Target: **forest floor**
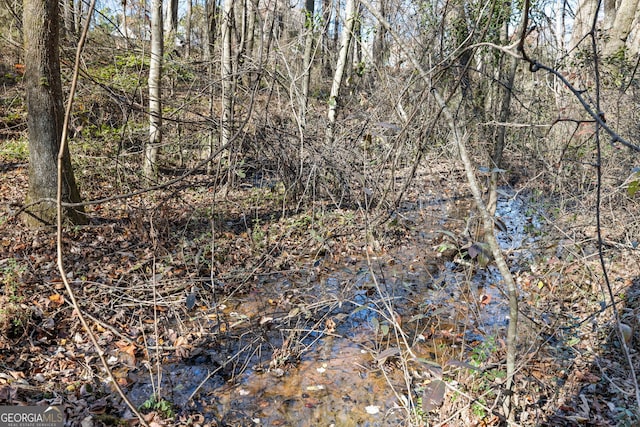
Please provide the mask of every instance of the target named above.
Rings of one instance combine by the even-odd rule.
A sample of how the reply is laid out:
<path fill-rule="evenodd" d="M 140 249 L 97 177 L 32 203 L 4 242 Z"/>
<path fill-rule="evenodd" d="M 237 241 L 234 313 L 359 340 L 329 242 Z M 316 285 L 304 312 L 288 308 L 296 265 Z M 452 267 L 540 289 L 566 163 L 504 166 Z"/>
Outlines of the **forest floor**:
<path fill-rule="evenodd" d="M 110 199 L 87 207 L 90 224 L 64 228 L 62 261 L 73 292 L 115 380 L 152 426 L 283 426 L 492 426 L 503 425 L 505 340 L 508 311 L 502 281 L 493 264 L 471 257 L 478 221 L 462 172 L 450 154 L 427 152 L 397 210 L 367 209 L 366 200 L 348 206 L 326 198 L 292 200 L 283 183 L 258 174 L 235 173 L 236 184 L 223 189 L 215 177 L 199 171 L 163 189 L 119 198 L 113 196 L 140 188 L 138 140 L 115 142 L 125 128 L 135 134 L 143 125 L 105 126 L 105 119 L 122 113 L 95 93 L 85 93 L 86 101 L 77 108 L 100 124 L 75 123 L 79 137 L 72 145 L 75 172 L 86 200 Z M 599 260 L 592 195 L 563 199 L 540 180 L 517 175 L 517 185 L 502 188 L 497 222 L 505 255 L 519 286 L 520 302 L 517 372 L 513 394 L 517 426 L 632 426 L 640 423 L 636 384 L 616 334 L 607 287 Z M 70 426 L 135 425 L 138 419 L 120 398 L 72 304 L 57 267 L 56 234 L 52 228 L 28 229 L 18 216 L 29 184 L 25 113 L 17 86 L 6 92 L 0 107 L 0 282 L 0 405 L 56 405 L 64 408 Z M 604 228 L 603 262 L 622 322 L 630 328 L 631 363 L 639 367 L 640 255 L 625 226 L 635 221 L 634 213 L 619 207 L 611 196 L 610 226 Z M 278 128 L 252 128 L 258 150 L 284 151 Z M 340 152 L 328 159 L 347 171 L 356 148 Z M 7 88 L 20 79 L 5 73 L 2 82 Z M 407 182 L 408 168 L 395 170 L 400 182 Z M 165 181 L 181 173 L 166 169 Z M 318 149 L 314 155 L 322 160 L 326 153 Z M 512 173 L 528 169 L 512 165 Z"/>
<path fill-rule="evenodd" d="M 476 221 L 461 175 L 453 163 L 427 159 L 398 211 L 384 223 L 367 210 L 340 208 L 321 200 L 294 211 L 278 185 L 245 185 L 221 195 L 213 191 L 207 175 L 193 175 L 178 187 L 90 206 L 91 224 L 65 229 L 62 260 L 74 292 L 118 384 L 153 425 L 325 425 L 348 426 L 423 425 L 478 426 L 501 425 L 504 373 L 506 303 L 501 284 L 490 262 L 485 269 L 467 255 Z M 551 216 L 552 201 L 526 188 L 506 190 L 503 199 L 522 201 L 523 245 L 506 251 L 521 291 L 518 369 L 514 393 L 517 425 L 634 425 L 638 422 L 633 381 L 613 327 L 594 237 L 573 232 L 585 212 Z M 136 421 L 109 383 L 96 351 L 70 303 L 56 265 L 56 236 L 52 229 L 30 230 L 15 216 L 27 190 L 27 163 L 4 157 L 1 164 L 0 195 L 6 212 L 0 223 L 0 268 L 3 286 L 0 295 L 0 404 L 50 404 L 64 407 L 71 426 L 128 425 Z M 637 250 L 607 240 L 604 255 L 621 319 L 637 331 L 640 300 L 640 275 Z M 109 176 L 80 177 L 91 200 L 110 194 Z M 630 342 L 632 362 L 639 367 L 635 336 Z"/>

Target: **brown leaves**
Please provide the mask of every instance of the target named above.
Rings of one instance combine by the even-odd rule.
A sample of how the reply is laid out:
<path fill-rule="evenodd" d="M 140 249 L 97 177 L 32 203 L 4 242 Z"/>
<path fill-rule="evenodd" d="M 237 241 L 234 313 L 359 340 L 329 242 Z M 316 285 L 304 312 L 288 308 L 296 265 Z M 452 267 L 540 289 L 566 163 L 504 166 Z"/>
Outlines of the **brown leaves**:
<path fill-rule="evenodd" d="M 174 343 L 175 351 L 176 356 L 180 359 L 184 359 L 188 357 L 191 353 L 193 346 L 189 342 L 188 337 L 184 336 L 180 336 L 175 339 Z"/>
<path fill-rule="evenodd" d="M 59 307 L 63 305 L 65 300 L 63 295 L 59 294 L 56 293 L 49 296 L 49 301 L 55 305 L 55 306 Z"/>
<path fill-rule="evenodd" d="M 118 350 L 118 357 L 121 362 L 130 367 L 136 367 L 136 345 L 128 341 L 120 340 L 115 343 Z"/>
<path fill-rule="evenodd" d="M 435 379 L 426 384 L 424 387 L 422 398 L 422 407 L 425 412 L 430 412 L 436 409 L 443 403 L 446 391 L 446 384 L 443 380 Z"/>

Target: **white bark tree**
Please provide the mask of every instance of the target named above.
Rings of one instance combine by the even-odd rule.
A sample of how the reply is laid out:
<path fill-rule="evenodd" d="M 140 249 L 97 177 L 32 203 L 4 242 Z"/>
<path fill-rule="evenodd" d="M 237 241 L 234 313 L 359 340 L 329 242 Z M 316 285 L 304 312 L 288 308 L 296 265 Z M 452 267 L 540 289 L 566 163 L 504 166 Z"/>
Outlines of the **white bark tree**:
<path fill-rule="evenodd" d="M 161 82 L 163 55 L 164 46 L 163 37 L 163 29 L 162 0 L 153 0 L 151 14 L 151 52 L 148 83 L 149 91 L 149 113 L 150 119 L 149 136 L 149 140 L 145 149 L 143 165 L 143 172 L 146 177 L 150 179 L 156 179 L 157 175 L 157 159 L 160 145 L 162 141 L 162 111 Z"/>
<path fill-rule="evenodd" d="M 631 43 L 629 37 L 634 27 L 638 27 L 636 20 L 636 16 L 638 9 L 638 0 L 621 0 L 616 4 L 615 15 L 612 19 L 612 26 L 608 33 L 609 37 L 604 50 L 605 56 L 615 54 L 622 49 L 628 48 L 627 57 L 634 56 L 638 51 L 637 43 Z"/>
<path fill-rule="evenodd" d="M 596 28 L 603 31 L 605 37 L 600 38 L 603 44 L 602 53 L 606 56 L 614 55 L 624 50 L 627 58 L 633 58 L 640 50 L 640 31 L 639 0 L 605 0 L 602 9 L 604 13 L 602 19 L 598 22 Z M 570 45 L 570 49 L 577 48 L 586 35 L 592 30 L 595 16 L 598 10 L 599 0 L 579 0 L 574 19 Z M 586 43 L 583 47 L 589 47 Z"/>
<path fill-rule="evenodd" d="M 357 0 L 347 0 L 346 5 L 346 12 L 345 23 L 341 39 L 339 55 L 334 76 L 329 99 L 328 121 L 325 136 L 325 143 L 332 146 L 334 139 L 335 125 L 338 106 L 340 89 L 343 82 L 345 69 L 348 59 L 349 46 L 353 37 L 353 31 L 356 18 L 357 4 Z"/>
<path fill-rule="evenodd" d="M 581 42 L 591 30 L 593 21 L 598 5 L 598 0 L 580 0 L 575 14 L 569 49 L 571 50 L 576 49 Z"/>

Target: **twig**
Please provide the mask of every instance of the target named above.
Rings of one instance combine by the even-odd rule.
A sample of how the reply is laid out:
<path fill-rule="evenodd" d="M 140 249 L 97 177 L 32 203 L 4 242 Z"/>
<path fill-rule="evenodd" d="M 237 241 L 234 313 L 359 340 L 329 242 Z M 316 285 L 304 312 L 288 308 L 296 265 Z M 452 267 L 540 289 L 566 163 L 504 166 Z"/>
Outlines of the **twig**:
<path fill-rule="evenodd" d="M 85 23 L 77 48 L 72 80 L 67 104 L 64 119 L 62 132 L 57 160 L 57 189 L 56 200 L 57 220 L 56 237 L 57 265 L 68 296 L 82 325 L 89 337 L 97 353 L 102 365 L 115 389 L 132 412 L 143 426 L 149 427 L 143 416 L 138 411 L 134 404 L 130 401 L 115 378 L 105 357 L 105 353 L 99 344 L 76 300 L 75 295 L 68 280 L 64 265 L 64 254 L 62 245 L 63 205 L 62 201 L 63 175 L 63 160 L 66 147 L 67 131 L 77 82 L 82 50 L 86 39 L 91 18 L 97 0 L 91 0 Z"/>

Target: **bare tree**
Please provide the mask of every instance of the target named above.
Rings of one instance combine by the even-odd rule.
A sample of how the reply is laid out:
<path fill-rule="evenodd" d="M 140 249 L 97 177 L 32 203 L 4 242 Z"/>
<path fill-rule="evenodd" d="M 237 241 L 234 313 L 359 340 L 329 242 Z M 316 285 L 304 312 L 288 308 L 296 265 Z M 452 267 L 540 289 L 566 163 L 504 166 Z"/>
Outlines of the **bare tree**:
<path fill-rule="evenodd" d="M 157 174 L 157 160 L 159 148 L 162 140 L 162 114 L 161 91 L 161 83 L 163 52 L 164 48 L 163 33 L 162 0 L 152 0 L 151 27 L 151 56 L 150 60 L 148 84 L 149 88 L 149 111 L 150 117 L 149 140 L 145 150 L 143 166 L 143 172 L 145 176 L 150 179 L 155 179 Z"/>
<path fill-rule="evenodd" d="M 63 6 L 63 11 L 64 31 L 66 32 L 66 36 L 70 37 L 75 35 L 74 6 L 73 0 L 66 0 L 62 2 Z"/>
<path fill-rule="evenodd" d="M 247 15 L 246 36 L 246 40 L 244 44 L 244 56 L 248 58 L 252 58 L 255 44 L 255 37 L 258 5 L 257 1 L 251 0 L 247 0 Z M 252 80 L 252 74 L 250 70 L 244 72 L 244 81 L 246 86 L 249 86 Z"/>
<path fill-rule="evenodd" d="M 372 50 L 373 60 L 374 65 L 379 68 L 385 65 L 388 54 L 388 47 L 386 41 L 386 29 L 382 24 L 378 23 L 376 27 L 375 32 Z M 378 5 L 378 11 L 381 17 L 387 20 L 387 4 L 388 0 L 379 0 Z"/>
<path fill-rule="evenodd" d="M 314 25 L 315 19 L 314 14 L 315 4 L 315 0 L 305 0 L 305 26 L 306 30 L 305 41 L 305 48 L 303 58 L 303 69 L 302 90 L 300 110 L 300 122 L 303 129 L 306 125 L 306 115 L 308 104 L 309 85 L 310 81 L 312 61 L 313 48 L 315 36 L 314 29 Z"/>
<path fill-rule="evenodd" d="M 215 0 L 205 0 L 206 18 L 206 33 L 204 54 L 206 61 L 211 61 L 213 57 L 215 42 L 217 35 L 217 29 L 219 9 Z"/>
<path fill-rule="evenodd" d="M 320 58 L 322 66 L 322 71 L 323 77 L 330 75 L 331 65 L 329 50 L 329 40 L 328 31 L 332 13 L 331 0 L 322 0 L 322 25 L 320 33 Z"/>
<path fill-rule="evenodd" d="M 357 0 L 347 0 L 346 7 L 346 11 L 345 24 L 343 30 L 339 54 L 329 99 L 328 121 L 325 136 L 325 144 L 329 146 L 333 144 L 337 109 L 338 109 L 339 97 L 340 88 L 343 82 L 344 74 L 348 58 L 349 46 L 353 37 L 353 31 L 356 18 L 357 4 Z"/>
<path fill-rule="evenodd" d="M 222 147 L 228 143 L 232 135 L 233 119 L 233 91 L 234 83 L 233 79 L 232 48 L 233 14 L 233 0 L 225 0 L 223 8 L 222 21 L 222 54 L 221 67 L 222 89 L 222 110 L 221 143 Z"/>
<path fill-rule="evenodd" d="M 27 99 L 30 165 L 29 172 L 29 189 L 25 201 L 30 206 L 26 209 L 24 218 L 28 224 L 34 226 L 49 225 L 55 223 L 57 214 L 55 202 L 57 191 L 57 179 L 58 171 L 57 162 L 61 141 L 64 111 L 59 58 L 59 17 L 58 1 L 25 0 L 23 14 L 25 49 L 25 83 Z M 62 197 L 64 202 L 80 202 L 80 196 L 73 173 L 68 149 L 65 145 L 62 159 L 63 175 Z M 86 218 L 82 209 L 67 208 L 64 212 L 67 219 L 76 224 L 85 223 Z"/>
<path fill-rule="evenodd" d="M 178 19 L 178 0 L 167 0 L 166 20 L 164 22 L 164 29 L 169 41 L 173 44 L 177 35 Z"/>
<path fill-rule="evenodd" d="M 191 36 L 192 28 L 191 30 L 192 14 L 192 0 L 187 0 L 186 3 L 185 27 L 185 57 L 189 57 L 191 53 Z"/>
<path fill-rule="evenodd" d="M 82 14 L 83 10 L 82 5 L 82 1 L 80 0 L 74 0 L 73 6 L 74 10 L 73 16 L 74 20 L 75 29 L 74 32 L 75 34 L 79 34 L 81 30 L 82 26 Z"/>
<path fill-rule="evenodd" d="M 593 20 L 598 7 L 598 0 L 580 0 L 577 7 L 573 24 L 573 28 L 571 36 L 570 49 L 575 49 L 591 30 Z"/>

